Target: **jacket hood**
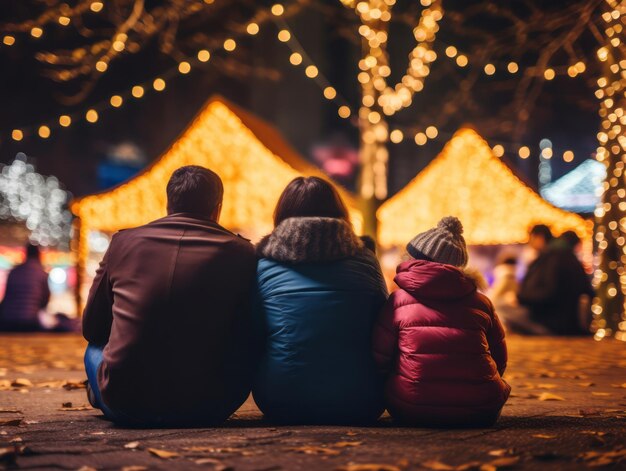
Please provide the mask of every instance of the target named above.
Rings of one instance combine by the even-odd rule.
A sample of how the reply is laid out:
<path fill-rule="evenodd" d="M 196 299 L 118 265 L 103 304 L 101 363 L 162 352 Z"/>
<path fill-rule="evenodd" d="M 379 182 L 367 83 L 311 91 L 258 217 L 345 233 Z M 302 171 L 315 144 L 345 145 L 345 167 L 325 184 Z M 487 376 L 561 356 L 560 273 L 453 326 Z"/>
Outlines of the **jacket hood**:
<path fill-rule="evenodd" d="M 421 298 L 437 300 L 458 300 L 476 292 L 479 281 L 476 277 L 476 272 L 465 271 L 453 266 L 422 260 L 412 260 L 401 263 L 397 268 L 394 281 L 398 286 L 417 298 Z"/>
<path fill-rule="evenodd" d="M 337 218 L 307 217 L 286 219 L 277 226 L 272 233 L 264 237 L 257 245 L 257 255 L 262 258 L 266 258 L 282 262 L 294 263 L 311 262 L 324 262 L 340 260 L 362 254 L 367 250 L 348 222 Z"/>

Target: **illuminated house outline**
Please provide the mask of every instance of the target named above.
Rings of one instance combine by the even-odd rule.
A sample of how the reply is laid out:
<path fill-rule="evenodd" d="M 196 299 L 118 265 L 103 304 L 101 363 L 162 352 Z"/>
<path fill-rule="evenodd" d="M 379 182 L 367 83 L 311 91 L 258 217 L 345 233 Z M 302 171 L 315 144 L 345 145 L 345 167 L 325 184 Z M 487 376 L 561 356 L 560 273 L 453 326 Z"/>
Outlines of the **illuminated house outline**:
<path fill-rule="evenodd" d="M 378 223 L 378 242 L 384 247 L 403 246 L 417 234 L 435 226 L 442 217 L 452 215 L 459 217 L 464 226 L 464 237 L 469 245 L 493 245 L 523 243 L 527 240 L 529 227 L 541 223 L 549 225 L 557 235 L 567 230 L 573 230 L 587 242 L 591 239 L 592 223 L 575 214 L 559 209 L 541 198 L 537 193 L 518 178 L 492 151 L 487 142 L 472 129 L 464 128 L 456 132 L 437 157 L 398 193 L 381 205 L 377 213 Z"/>

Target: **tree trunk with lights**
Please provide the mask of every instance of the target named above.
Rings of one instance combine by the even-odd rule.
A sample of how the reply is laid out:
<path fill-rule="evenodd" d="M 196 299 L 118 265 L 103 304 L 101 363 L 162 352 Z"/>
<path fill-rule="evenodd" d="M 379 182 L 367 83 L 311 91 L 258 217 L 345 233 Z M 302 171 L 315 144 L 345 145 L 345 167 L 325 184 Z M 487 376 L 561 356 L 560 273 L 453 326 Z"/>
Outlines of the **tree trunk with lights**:
<path fill-rule="evenodd" d="M 605 67 L 605 73 L 598 81 L 598 88 L 596 95 L 600 100 L 601 129 L 598 134 L 599 146 L 596 159 L 606 164 L 607 172 L 601 206 L 596 211 L 596 232 L 595 239 L 598 244 L 600 262 L 594 278 L 597 291 L 593 306 L 595 338 L 600 339 L 612 336 L 626 342 L 626 171 L 626 134 L 623 129 L 626 124 L 626 49 L 622 41 L 626 15 L 626 1 L 606 0 L 603 16 L 606 44 L 598 50 L 598 57 Z"/>
<path fill-rule="evenodd" d="M 424 80 L 430 72 L 430 64 L 436 60 L 436 53 L 431 49 L 438 29 L 438 22 L 444 17 L 440 0 L 422 0 L 423 10 L 418 22 L 413 29 L 416 45 L 409 55 L 407 70 L 400 82 L 391 87 L 388 83 L 388 78 L 391 74 L 387 49 L 389 23 L 392 17 L 392 8 L 397 0 L 371 0 L 367 1 L 341 0 L 344 5 L 354 8 L 361 22 L 359 29 L 362 43 L 362 58 L 359 62 L 360 73 L 358 77 L 362 92 L 358 118 L 360 133 L 360 163 L 359 190 L 365 222 L 364 227 L 366 233 L 376 237 L 376 208 L 388 195 L 387 181 L 388 151 L 386 146 L 389 136 L 387 117 L 411 105 L 413 95 L 424 89 Z"/>

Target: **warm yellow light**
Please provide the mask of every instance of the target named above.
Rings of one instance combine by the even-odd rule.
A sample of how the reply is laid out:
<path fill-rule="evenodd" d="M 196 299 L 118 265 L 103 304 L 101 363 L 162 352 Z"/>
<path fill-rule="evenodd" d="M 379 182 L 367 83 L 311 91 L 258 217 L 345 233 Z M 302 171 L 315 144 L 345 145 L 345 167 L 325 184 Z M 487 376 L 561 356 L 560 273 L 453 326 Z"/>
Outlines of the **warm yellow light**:
<path fill-rule="evenodd" d="M 246 28 L 247 33 L 251 35 L 257 35 L 260 29 L 258 24 L 253 22 L 254 23 L 249 23 Z"/>
<path fill-rule="evenodd" d="M 22 131 L 19 129 L 14 129 L 11 135 L 13 140 L 17 141 L 21 141 L 22 140 L 24 136 Z"/>
<path fill-rule="evenodd" d="M 555 73 L 554 69 L 549 68 L 544 71 L 544 77 L 546 80 L 550 80 L 554 79 L 556 74 Z"/>
<path fill-rule="evenodd" d="M 541 150 L 541 156 L 545 159 L 551 159 L 553 155 L 553 151 L 551 147 L 547 147 Z"/>
<path fill-rule="evenodd" d="M 568 150 L 563 153 L 563 160 L 568 163 L 573 161 L 574 159 L 574 153 L 570 150 Z"/>
<path fill-rule="evenodd" d="M 90 7 L 91 11 L 96 12 L 96 13 L 101 11 L 103 8 L 103 3 L 99 1 L 94 1 L 96 2 L 91 3 Z"/>
<path fill-rule="evenodd" d="M 39 137 L 45 139 L 51 136 L 51 131 L 49 127 L 45 125 L 43 125 L 39 127 L 38 132 Z"/>
<path fill-rule="evenodd" d="M 134 85 L 131 91 L 132 96 L 139 99 L 139 98 L 143 97 L 144 93 L 144 89 L 142 86 L 138 85 L 135 86 Z"/>
<path fill-rule="evenodd" d="M 101 73 L 106 71 L 108 67 L 108 65 L 106 62 L 102 61 L 98 61 L 95 66 L 97 71 L 101 72 Z"/>
<path fill-rule="evenodd" d="M 426 136 L 430 139 L 433 139 L 437 137 L 438 133 L 438 131 L 436 127 L 434 126 L 428 126 L 425 131 Z"/>
<path fill-rule="evenodd" d="M 277 36 L 279 41 L 284 42 L 286 42 L 290 40 L 291 39 L 291 35 L 289 31 L 287 30 L 282 30 L 280 31 L 279 31 Z"/>
<path fill-rule="evenodd" d="M 510 62 L 507 64 L 507 68 L 508 72 L 513 74 L 518 72 L 519 68 L 518 64 L 515 62 Z"/>
<path fill-rule="evenodd" d="M 68 127 L 70 126 L 72 121 L 70 116 L 66 115 L 61 115 L 58 120 L 60 125 L 63 127 Z"/>
<path fill-rule="evenodd" d="M 161 78 L 156 78 L 153 82 L 153 86 L 154 90 L 159 91 L 163 91 L 166 87 L 166 82 Z"/>
<path fill-rule="evenodd" d="M 529 147 L 525 146 L 523 146 L 519 148 L 518 153 L 519 157 L 523 159 L 527 159 L 530 155 L 530 151 Z"/>
<path fill-rule="evenodd" d="M 457 55 L 458 51 L 456 47 L 452 46 L 448 46 L 445 51 L 445 53 L 448 57 L 453 58 Z"/>
<path fill-rule="evenodd" d="M 313 65 L 310 65 L 306 67 L 305 72 L 306 76 L 310 78 L 314 78 L 317 77 L 318 73 L 319 73 L 317 67 Z"/>
<path fill-rule="evenodd" d="M 281 16 L 284 12 L 284 8 L 282 4 L 274 4 L 271 8 L 271 13 L 276 16 Z"/>
<path fill-rule="evenodd" d="M 467 56 L 460 54 L 462 55 L 457 56 L 456 61 L 456 62 L 459 67 L 463 67 L 467 66 L 469 61 L 467 57 Z"/>
<path fill-rule="evenodd" d="M 503 146 L 499 144 L 497 144 L 492 149 L 495 156 L 500 158 L 501 157 L 503 156 L 505 151 Z"/>
<path fill-rule="evenodd" d="M 428 139 L 425 133 L 421 132 L 420 132 L 416 134 L 414 138 L 415 142 L 418 146 L 422 146 L 422 145 L 426 144 L 426 143 Z"/>
<path fill-rule="evenodd" d="M 40 38 L 43 34 L 43 29 L 39 27 L 33 27 L 30 32 L 31 36 L 35 38 Z"/>
<path fill-rule="evenodd" d="M 69 17 L 64 16 L 60 16 L 58 19 L 59 24 L 63 25 L 61 26 L 66 26 L 70 24 L 71 20 Z"/>
<path fill-rule="evenodd" d="M 346 119 L 347 118 L 351 115 L 351 112 L 349 107 L 345 105 L 343 105 L 338 108 L 338 115 L 342 118 Z"/>
<path fill-rule="evenodd" d="M 607 60 L 609 51 L 608 48 L 604 47 L 602 47 L 597 50 L 597 55 L 599 59 L 599 60 L 603 62 Z"/>
<path fill-rule="evenodd" d="M 93 123 L 97 122 L 99 117 L 97 111 L 93 109 L 89 109 L 86 113 L 85 116 L 86 120 L 91 123 Z"/>
<path fill-rule="evenodd" d="M 110 105 L 116 108 L 120 107 L 123 103 L 123 101 L 122 97 L 118 95 L 115 95 L 110 98 Z"/>
<path fill-rule="evenodd" d="M 224 42 L 223 46 L 226 51 L 231 52 L 236 49 L 236 41 L 233 39 L 226 39 Z"/>
<path fill-rule="evenodd" d="M 569 76 L 573 78 L 577 76 L 578 75 L 578 71 L 575 66 L 569 66 L 567 70 L 568 77 Z"/>
<path fill-rule="evenodd" d="M 295 66 L 296 66 L 302 63 L 303 58 L 302 57 L 298 52 L 295 52 L 290 55 L 290 63 Z"/>
<path fill-rule="evenodd" d="M 12 46 L 14 43 L 15 45 L 15 39 L 13 36 L 9 35 L 5 35 L 3 38 L 3 44 L 5 44 L 7 46 Z"/>
<path fill-rule="evenodd" d="M 484 68 L 484 71 L 486 75 L 491 75 L 495 74 L 496 70 L 495 66 L 493 64 L 489 63 L 490 64 L 486 64 Z"/>
<path fill-rule="evenodd" d="M 112 45 L 113 49 L 118 52 L 122 52 L 125 48 L 125 42 L 121 40 L 115 40 Z"/>
<path fill-rule="evenodd" d="M 191 70 L 191 66 L 189 62 L 183 61 L 179 63 L 178 68 L 179 73 L 184 74 L 188 74 Z"/>
<path fill-rule="evenodd" d="M 404 136 L 402 131 L 398 129 L 397 129 L 390 131 L 389 137 L 391 142 L 396 144 L 402 142 Z"/>
<path fill-rule="evenodd" d="M 206 62 L 210 60 L 211 55 L 209 51 L 204 49 L 199 51 L 198 50 L 197 57 L 200 62 Z"/>
<path fill-rule="evenodd" d="M 329 86 L 324 89 L 324 97 L 330 100 L 335 98 L 337 94 L 336 90 L 331 86 Z"/>
<path fill-rule="evenodd" d="M 441 153 L 403 189 L 383 204 L 377 212 L 378 226 L 378 242 L 384 247 L 403 246 L 417 234 L 435 226 L 441 217 L 452 214 L 457 216 L 463 223 L 465 240 L 472 245 L 515 244 L 527 241 L 529 227 L 539 223 L 548 224 L 557 234 L 572 229 L 584 240 L 590 240 L 593 225 L 577 215 L 556 208 L 548 203 L 516 177 L 504 162 L 495 156 L 493 151 L 485 141 L 472 130 L 462 129 L 447 143 Z M 427 204 L 419 205 L 414 202 L 427 198 Z"/>

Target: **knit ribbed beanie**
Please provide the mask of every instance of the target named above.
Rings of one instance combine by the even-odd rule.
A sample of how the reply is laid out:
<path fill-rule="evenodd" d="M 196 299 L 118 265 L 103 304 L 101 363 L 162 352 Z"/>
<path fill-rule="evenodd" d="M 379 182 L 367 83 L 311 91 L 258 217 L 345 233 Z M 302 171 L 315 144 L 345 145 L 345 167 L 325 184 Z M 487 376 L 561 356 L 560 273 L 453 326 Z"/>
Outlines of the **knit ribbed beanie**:
<path fill-rule="evenodd" d="M 426 231 L 416 236 L 407 244 L 406 249 L 409 254 L 414 258 L 419 259 L 427 259 L 439 263 L 452 265 L 458 267 L 465 267 L 468 262 L 468 255 L 466 243 L 462 235 L 463 231 L 462 224 L 458 218 L 452 216 L 448 216 L 441 219 L 435 228 Z"/>

